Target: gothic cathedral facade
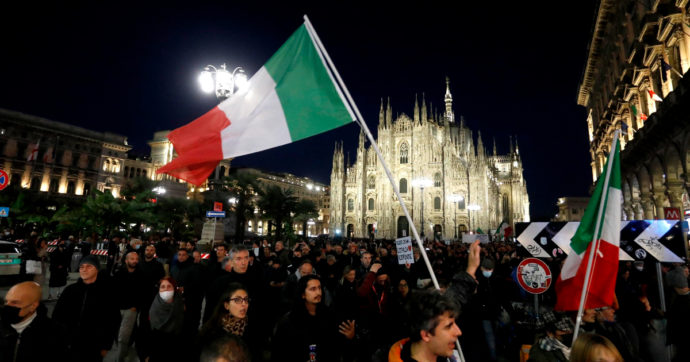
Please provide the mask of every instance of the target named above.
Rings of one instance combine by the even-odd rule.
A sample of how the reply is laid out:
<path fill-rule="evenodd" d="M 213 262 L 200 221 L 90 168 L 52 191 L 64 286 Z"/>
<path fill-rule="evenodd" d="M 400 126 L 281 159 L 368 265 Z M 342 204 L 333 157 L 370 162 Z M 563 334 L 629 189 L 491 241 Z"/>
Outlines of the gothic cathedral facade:
<path fill-rule="evenodd" d="M 473 131 L 466 127 L 462 118 L 456 120 L 452 107 L 452 97 L 447 79 L 445 98 L 445 112 L 440 116 L 427 111 L 426 101 L 423 97 L 421 109 L 416 99 L 412 118 L 403 113 L 394 120 L 390 100 L 385 108 L 382 100 L 379 116 L 377 142 L 417 230 L 426 239 L 450 240 L 460 238 L 463 232 L 480 230 L 485 233 L 496 229 L 503 221 L 513 227 L 515 222 L 529 222 L 529 200 L 518 145 L 511 140 L 510 153 L 506 155 L 497 155 L 495 141 L 492 154 L 487 154 L 479 131 L 475 147 Z M 359 238 L 391 239 L 410 235 L 410 226 L 386 173 L 371 145 L 366 145 L 364 134 L 360 132 L 359 143 L 354 164 L 345 163 L 342 141 L 336 144 L 333 159 L 330 190 L 330 235 Z"/>

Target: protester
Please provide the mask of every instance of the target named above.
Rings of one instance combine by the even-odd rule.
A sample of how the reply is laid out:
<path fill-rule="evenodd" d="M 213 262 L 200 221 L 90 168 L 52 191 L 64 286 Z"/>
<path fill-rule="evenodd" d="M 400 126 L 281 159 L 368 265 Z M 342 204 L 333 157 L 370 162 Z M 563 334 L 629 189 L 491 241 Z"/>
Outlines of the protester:
<path fill-rule="evenodd" d="M 79 267 L 80 278 L 76 283 L 68 286 L 59 298 L 52 315 L 53 319 L 66 328 L 66 335 L 70 357 L 69 361 L 82 362 L 101 361 L 111 347 L 116 337 L 120 324 L 120 315 L 115 292 L 113 286 L 106 273 L 99 273 L 100 263 L 97 257 L 92 255 L 88 255 L 81 260 Z"/>
<path fill-rule="evenodd" d="M 574 342 L 570 356 L 570 362 L 588 362 L 592 361 L 609 362 L 623 362 L 624 360 L 612 342 L 605 337 L 591 333 L 584 333 Z"/>
<path fill-rule="evenodd" d="M 183 333 L 185 308 L 182 295 L 177 290 L 177 282 L 171 277 L 166 277 L 160 280 L 159 292 L 154 299 L 149 310 L 151 330 L 150 347 L 149 345 L 150 355 L 149 362 L 166 361 L 172 361 L 180 359 L 184 354 L 175 347 L 184 345 L 184 338 Z"/>
<path fill-rule="evenodd" d="M 261 360 L 261 342 L 258 338 L 256 329 L 259 324 L 249 319 L 248 312 L 251 301 L 249 295 L 242 285 L 238 283 L 231 283 L 224 294 L 221 298 L 222 303 L 217 305 L 211 318 L 205 323 L 200 332 L 199 337 L 202 344 L 215 340 L 225 335 L 231 334 L 241 338 L 249 347 L 253 360 L 257 361 Z"/>
<path fill-rule="evenodd" d="M 342 352 L 348 349 L 355 336 L 355 321 L 351 320 L 338 325 L 333 315 L 322 303 L 322 288 L 320 278 L 312 274 L 300 278 L 292 310 L 283 317 L 276 327 L 276 331 L 273 339 L 272 354 L 272 361 L 302 362 L 311 360 L 310 354 L 314 354 L 312 360 L 323 361 L 337 361 Z"/>
<path fill-rule="evenodd" d="M 572 338 L 574 327 L 571 318 L 564 314 L 556 315 L 551 314 L 551 317 L 544 315 L 543 318 L 548 321 L 546 324 L 546 335 L 539 339 L 531 348 L 529 354 L 529 362 L 565 362 L 569 361 L 571 352 L 570 347 L 572 344 Z"/>
<path fill-rule="evenodd" d="M 67 344 L 58 325 L 47 317 L 45 307 L 40 303 L 42 291 L 40 285 L 34 282 L 22 282 L 11 287 L 5 297 L 5 303 L 0 312 L 0 361 L 30 362 L 39 361 L 70 361 L 67 357 Z"/>
<path fill-rule="evenodd" d="M 392 362 L 413 361 L 450 361 L 458 338 L 463 333 L 454 321 L 459 312 L 459 307 L 452 299 L 434 290 L 432 291 L 422 291 L 415 295 L 409 304 L 409 311 L 407 316 L 410 320 L 411 332 L 408 338 L 395 342 L 388 352 L 388 360 Z"/>
<path fill-rule="evenodd" d="M 49 268 L 50 272 L 49 287 L 49 293 L 48 300 L 58 299 L 67 283 L 68 274 L 68 270 L 70 262 L 70 257 L 65 244 L 65 240 L 59 240 L 56 248 L 50 255 L 50 264 Z"/>
<path fill-rule="evenodd" d="M 139 262 L 139 255 L 134 251 L 130 251 L 125 257 L 125 264 L 114 274 L 114 280 L 118 296 L 118 301 L 121 319 L 117 340 L 117 358 L 118 362 L 124 361 L 127 358 L 139 311 L 146 304 L 145 299 L 147 296 L 147 281 L 142 271 L 138 266 Z"/>

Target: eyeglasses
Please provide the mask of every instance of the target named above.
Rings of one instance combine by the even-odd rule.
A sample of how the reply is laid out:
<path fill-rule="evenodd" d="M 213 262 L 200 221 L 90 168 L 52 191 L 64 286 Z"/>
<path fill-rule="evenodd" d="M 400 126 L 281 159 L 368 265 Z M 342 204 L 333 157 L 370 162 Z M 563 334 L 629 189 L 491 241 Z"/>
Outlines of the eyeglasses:
<path fill-rule="evenodd" d="M 249 297 L 241 298 L 243 297 L 238 297 L 229 299 L 231 301 L 237 304 L 241 304 L 244 303 L 249 304 L 251 300 Z"/>

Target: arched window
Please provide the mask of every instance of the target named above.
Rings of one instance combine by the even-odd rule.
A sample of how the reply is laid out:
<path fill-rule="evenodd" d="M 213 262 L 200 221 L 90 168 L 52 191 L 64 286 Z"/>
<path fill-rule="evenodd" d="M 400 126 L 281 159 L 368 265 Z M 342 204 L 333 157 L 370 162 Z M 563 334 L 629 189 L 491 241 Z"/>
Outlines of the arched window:
<path fill-rule="evenodd" d="M 67 187 L 67 194 L 74 194 L 75 192 L 75 183 L 73 181 L 69 181 Z"/>
<path fill-rule="evenodd" d="M 107 158 L 104 162 L 103 167 L 103 171 L 108 171 L 110 167 L 110 162 Z"/>
<path fill-rule="evenodd" d="M 405 178 L 401 178 L 399 184 L 399 189 L 400 193 L 407 193 L 407 181 Z"/>
<path fill-rule="evenodd" d="M 370 175 L 368 178 L 368 189 L 375 189 L 375 187 L 376 179 L 374 175 Z"/>
<path fill-rule="evenodd" d="M 458 206 L 458 209 L 463 210 L 465 209 L 465 199 L 463 198 L 457 202 Z"/>
<path fill-rule="evenodd" d="M 434 187 L 441 187 L 441 174 L 438 172 L 434 174 Z"/>
<path fill-rule="evenodd" d="M 440 210 L 441 208 L 441 201 L 440 197 L 435 197 L 434 200 L 434 209 L 436 210 Z"/>
<path fill-rule="evenodd" d="M 33 191 L 38 191 L 40 187 L 41 182 L 39 178 L 38 177 L 34 177 L 31 179 L 30 188 Z"/>
<path fill-rule="evenodd" d="M 49 191 L 54 193 L 58 192 L 59 180 L 57 179 L 52 179 L 50 182 L 49 187 Z"/>
<path fill-rule="evenodd" d="M 368 201 L 368 210 L 372 211 L 373 209 L 374 211 L 374 200 L 373 198 L 369 198 Z"/>
<path fill-rule="evenodd" d="M 354 200 L 352 199 L 348 199 L 347 203 L 347 207 L 348 211 L 353 211 L 354 209 Z"/>
<path fill-rule="evenodd" d="M 408 163 L 408 146 L 406 142 L 403 142 L 400 147 L 400 162 L 401 164 L 405 164 Z"/>

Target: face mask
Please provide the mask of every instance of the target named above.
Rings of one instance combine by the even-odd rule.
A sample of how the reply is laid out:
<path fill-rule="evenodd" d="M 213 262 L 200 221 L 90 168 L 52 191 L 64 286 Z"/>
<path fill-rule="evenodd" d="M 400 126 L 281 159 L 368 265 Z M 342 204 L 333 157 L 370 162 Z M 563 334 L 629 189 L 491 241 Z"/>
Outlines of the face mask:
<path fill-rule="evenodd" d="M 254 255 L 257 257 L 259 256 L 259 250 L 261 250 L 257 247 L 258 248 L 253 248 Z"/>
<path fill-rule="evenodd" d="M 136 244 L 134 247 L 134 249 L 138 250 L 139 248 L 140 250 L 141 245 L 140 244 Z"/>
<path fill-rule="evenodd" d="M 163 291 L 159 292 L 160 298 L 167 302 L 168 302 L 172 299 L 174 295 L 174 291 Z"/>
<path fill-rule="evenodd" d="M 492 274 L 492 271 L 486 271 L 482 270 L 482 275 L 486 278 L 490 278 Z"/>
<path fill-rule="evenodd" d="M 11 324 L 15 324 L 19 323 L 22 319 L 19 314 L 21 309 L 17 307 L 5 305 L 0 311 L 0 319 L 6 323 Z"/>
<path fill-rule="evenodd" d="M 561 341 L 564 345 L 569 346 L 571 346 L 573 341 L 573 334 L 569 334 L 561 336 Z"/>
<path fill-rule="evenodd" d="M 643 266 L 636 266 L 635 269 L 641 272 L 644 269 Z"/>

